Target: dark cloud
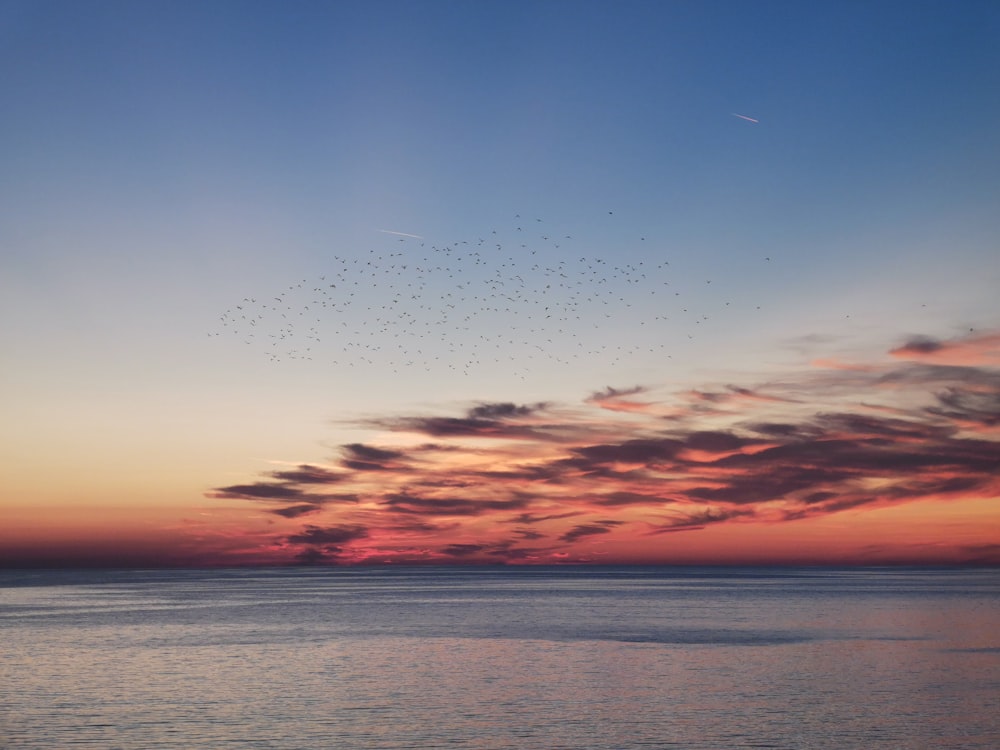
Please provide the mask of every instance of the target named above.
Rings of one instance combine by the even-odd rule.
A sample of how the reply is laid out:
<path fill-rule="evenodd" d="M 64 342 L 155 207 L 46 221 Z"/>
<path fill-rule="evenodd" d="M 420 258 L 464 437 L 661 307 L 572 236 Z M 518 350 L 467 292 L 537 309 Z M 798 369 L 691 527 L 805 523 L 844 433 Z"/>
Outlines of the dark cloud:
<path fill-rule="evenodd" d="M 343 445 L 341 450 L 344 457 L 341 462 L 344 467 L 357 471 L 377 471 L 398 470 L 402 468 L 398 462 L 405 454 L 401 452 L 382 449 L 358 443 Z"/>
<path fill-rule="evenodd" d="M 546 404 L 541 402 L 533 405 L 518 405 L 508 402 L 503 403 L 482 403 L 468 410 L 468 418 L 473 419 L 503 419 L 513 417 L 527 416 L 545 408 Z"/>
<path fill-rule="evenodd" d="M 583 537 L 608 533 L 616 526 L 623 522 L 610 520 L 602 520 L 594 523 L 577 525 L 572 528 L 559 537 L 561 541 L 570 542 L 574 542 Z"/>
<path fill-rule="evenodd" d="M 404 452 L 382 449 L 358 443 L 343 445 L 342 450 L 346 456 L 363 460 L 378 461 L 387 461 L 400 458 L 405 455 Z"/>
<path fill-rule="evenodd" d="M 403 417 L 369 420 L 368 425 L 381 429 L 421 433 L 438 438 L 471 437 L 498 437 L 524 439 L 545 437 L 545 427 L 518 423 L 518 419 L 530 416 L 544 410 L 548 406 L 544 402 L 522 405 L 507 402 L 493 403 L 481 403 L 468 409 L 465 417 L 444 417 L 438 416 L 416 417 Z"/>
<path fill-rule="evenodd" d="M 802 496 L 801 501 L 808 504 L 818 504 L 832 499 L 838 496 L 838 493 L 830 491 L 818 491 Z"/>
<path fill-rule="evenodd" d="M 955 428 L 949 425 L 931 424 L 919 421 L 849 413 L 820 413 L 813 419 L 818 431 L 813 434 L 846 434 L 856 438 L 864 438 L 874 436 L 922 439 L 943 438 L 955 432 Z"/>
<path fill-rule="evenodd" d="M 715 431 L 696 431 L 687 435 L 685 442 L 688 448 L 705 452 L 718 453 L 738 450 L 744 446 L 758 441 L 752 441 L 748 439 L 739 437 L 729 432 Z"/>
<path fill-rule="evenodd" d="M 446 516 L 476 516 L 491 511 L 503 511 L 523 509 L 531 503 L 527 498 L 515 497 L 504 499 L 477 499 L 457 497 L 427 497 L 406 493 L 396 493 L 383 496 L 381 500 L 385 506 L 396 512 Z"/>
<path fill-rule="evenodd" d="M 603 390 L 592 393 L 586 400 L 587 402 L 594 403 L 612 399 L 625 397 L 643 393 L 648 390 L 641 386 L 636 386 L 623 389 L 618 389 L 608 386 Z"/>
<path fill-rule="evenodd" d="M 693 390 L 688 394 L 691 399 L 702 402 L 715 403 L 725 401 L 731 398 L 731 394 L 723 392 L 716 392 Z"/>
<path fill-rule="evenodd" d="M 748 388 L 732 385 L 728 385 L 727 388 L 730 392 L 736 395 L 755 398 L 760 396 L 756 392 Z"/>
<path fill-rule="evenodd" d="M 558 520 L 581 515 L 582 511 L 578 510 L 551 514 L 536 515 L 538 514 L 523 513 L 510 520 L 511 523 L 524 524 L 531 524 L 554 520 Z"/>
<path fill-rule="evenodd" d="M 512 532 L 518 536 L 523 540 L 535 540 L 544 538 L 547 536 L 540 532 L 530 529 L 516 529 Z"/>
<path fill-rule="evenodd" d="M 510 432 L 504 424 L 495 420 L 470 418 L 434 417 L 413 417 L 409 418 L 400 418 L 391 422 L 381 422 L 382 426 L 390 429 L 420 432 L 435 437 L 475 436 L 480 435 L 492 436 Z"/>
<path fill-rule="evenodd" d="M 590 498 L 595 504 L 607 507 L 640 506 L 662 505 L 671 502 L 676 498 L 660 496 L 662 494 L 649 494 L 627 491 L 615 491 L 595 495 Z"/>
<path fill-rule="evenodd" d="M 548 434 L 548 428 L 544 425 L 527 425 L 504 419 L 494 419 L 478 417 L 400 417 L 392 419 L 373 420 L 368 423 L 374 427 L 399 432 L 403 431 L 419 433 L 438 438 L 473 437 L 517 439 L 555 439 L 554 435 Z"/>
<path fill-rule="evenodd" d="M 830 436 L 822 434 L 807 440 L 793 440 L 749 454 L 728 455 L 717 460 L 712 465 L 733 470 L 786 471 L 800 467 L 804 470 L 821 469 L 829 474 L 817 481 L 833 481 L 836 477 L 845 478 L 862 475 L 883 476 L 901 471 L 952 467 L 966 471 L 986 471 L 998 465 L 1000 443 L 993 441 L 949 438 L 928 430 L 922 440 L 910 439 L 910 435 L 893 434 L 893 424 L 873 429 L 872 425 L 866 424 L 866 434 L 856 437 L 835 429 Z M 871 437 L 870 433 L 880 431 L 883 436 Z"/>
<path fill-rule="evenodd" d="M 680 525 L 676 525 L 661 527 L 650 533 L 657 534 L 670 533 L 701 530 L 706 529 L 706 525 L 689 525 L 684 524 Z"/>
<path fill-rule="evenodd" d="M 273 509 L 268 512 L 288 518 L 295 518 L 301 516 L 315 513 L 322 510 L 322 506 L 314 504 L 307 503 L 280 508 Z"/>
<path fill-rule="evenodd" d="M 968 492 L 985 486 L 988 480 L 984 477 L 933 477 L 929 479 L 902 482 L 887 489 L 886 494 L 891 497 L 898 498 L 915 498 L 936 495 L 945 495 Z"/>
<path fill-rule="evenodd" d="M 461 451 L 461 447 L 454 445 L 450 445 L 439 443 L 425 443 L 411 449 L 411 453 L 425 453 L 456 452 Z"/>
<path fill-rule="evenodd" d="M 939 351 L 946 347 L 943 343 L 933 338 L 922 336 L 918 336 L 911 339 L 899 347 L 890 350 L 890 354 L 896 355 L 907 354 L 927 354 Z"/>
<path fill-rule="evenodd" d="M 431 478 L 425 479 L 419 478 L 412 482 L 412 486 L 419 487 L 424 489 L 439 488 L 458 489 L 479 486 L 479 483 L 471 479 L 442 477 L 444 478 Z"/>
<path fill-rule="evenodd" d="M 309 492 L 290 483 L 276 483 L 260 482 L 255 484 L 243 485 L 235 485 L 213 489 L 205 495 L 217 499 L 235 499 L 261 501 L 299 501 L 317 506 L 332 503 L 354 503 L 358 502 L 358 496 L 352 493 L 327 493 Z"/>
<path fill-rule="evenodd" d="M 234 485 L 214 489 L 210 491 L 209 496 L 222 499 L 280 500 L 293 500 L 304 499 L 305 494 L 301 489 L 285 484 L 259 482 L 254 484 Z"/>
<path fill-rule="evenodd" d="M 329 544 L 336 545 L 368 537 L 368 531 L 365 527 L 358 525 L 352 525 L 321 527 L 308 524 L 301 533 L 290 535 L 286 538 L 289 543 L 298 544 L 325 545 Z"/>
<path fill-rule="evenodd" d="M 359 442 L 340 446 L 335 470 L 311 462 L 266 474 L 267 481 L 218 487 L 210 496 L 271 503 L 270 513 L 290 519 L 313 514 L 323 520 L 280 541 L 313 547 L 331 561 L 356 560 L 370 547 L 371 559 L 500 561 L 574 554 L 569 546 L 624 525 L 608 542 L 609 547 L 650 529 L 655 534 L 701 529 L 728 522 L 779 522 L 922 499 L 996 496 L 1000 489 L 1000 439 L 1000 373 L 988 367 L 937 363 L 909 361 L 865 368 L 813 370 L 771 382 L 763 389 L 732 385 L 670 395 L 657 403 L 645 388 L 607 389 L 590 394 L 586 409 L 557 409 L 546 403 L 480 402 L 454 416 L 393 417 L 361 425 L 410 433 L 396 445 L 377 447 Z M 649 403 L 611 406 L 604 402 L 644 392 Z M 945 347 L 945 343 L 910 342 L 911 349 Z M 447 441 L 419 443 L 426 434 L 447 437 Z M 603 519 L 610 512 L 627 521 Z"/>
<path fill-rule="evenodd" d="M 711 524 L 719 523 L 736 518 L 752 517 L 755 512 L 751 509 L 709 507 L 702 510 L 692 512 L 684 516 L 679 516 L 661 525 L 656 526 L 651 533 L 658 534 L 687 530 L 700 530 Z"/>
<path fill-rule="evenodd" d="M 973 423 L 991 427 L 1000 424 L 1000 378 L 999 376 L 994 390 L 973 389 L 961 387 L 951 387 L 934 394 L 939 405 L 926 409 L 930 414 L 963 423 Z"/>
<path fill-rule="evenodd" d="M 790 508 L 782 511 L 780 520 L 791 521 L 829 514 L 851 509 L 870 504 L 878 504 L 880 497 L 868 493 L 860 493 L 856 494 L 836 494 L 833 499 L 797 508 Z"/>
<path fill-rule="evenodd" d="M 673 459 L 684 446 L 682 441 L 670 438 L 659 439 L 630 439 L 620 443 L 591 445 L 573 449 L 574 453 L 582 460 L 578 465 L 582 467 L 589 465 L 595 466 L 612 463 L 647 464 Z"/>
<path fill-rule="evenodd" d="M 730 384 L 725 386 L 723 390 L 692 390 L 687 392 L 688 399 L 701 405 L 698 411 L 702 412 L 714 408 L 705 405 L 722 404 L 739 400 L 753 400 L 773 402 L 784 402 L 793 403 L 798 400 L 787 395 L 777 395 L 746 387 Z"/>
<path fill-rule="evenodd" d="M 444 523 L 436 523 L 428 521 L 423 521 L 417 518 L 405 516 L 401 518 L 394 518 L 383 525 L 382 528 L 392 531 L 399 531 L 413 533 L 438 533 L 453 530 L 460 528 L 460 524 L 456 522 Z"/>
<path fill-rule="evenodd" d="M 854 472 L 841 468 L 828 468 L 793 465 L 770 465 L 763 461 L 758 461 L 759 471 L 735 474 L 720 480 L 716 486 L 697 486 L 688 488 L 685 493 L 688 498 L 712 502 L 722 502 L 738 505 L 749 505 L 784 499 L 794 494 L 815 488 L 827 487 L 832 483 L 838 483 L 856 476 Z"/>
<path fill-rule="evenodd" d="M 269 474 L 274 478 L 286 482 L 302 484 L 330 484 L 339 481 L 345 476 L 341 473 L 334 472 L 324 468 L 308 464 L 301 464 L 294 470 L 276 471 Z"/>
<path fill-rule="evenodd" d="M 751 423 L 746 425 L 747 429 L 770 437 L 783 439 L 808 437 L 810 435 L 815 435 L 817 431 L 810 425 L 801 425 L 785 423 L 761 422 Z"/>
<path fill-rule="evenodd" d="M 935 386 L 965 388 L 995 392 L 1000 386 L 998 382 L 1000 375 L 996 368 L 969 366 L 955 363 L 949 364 L 934 364 L 909 362 L 879 375 L 870 382 L 878 385 L 911 386 L 922 389 L 931 388 Z"/>
<path fill-rule="evenodd" d="M 478 484 L 484 482 L 510 480 L 516 481 L 521 480 L 532 482 L 558 482 L 563 475 L 569 465 L 573 463 L 573 458 L 544 464 L 534 464 L 517 466 L 494 470 L 480 470 L 473 472 L 475 479 L 469 483 Z"/>

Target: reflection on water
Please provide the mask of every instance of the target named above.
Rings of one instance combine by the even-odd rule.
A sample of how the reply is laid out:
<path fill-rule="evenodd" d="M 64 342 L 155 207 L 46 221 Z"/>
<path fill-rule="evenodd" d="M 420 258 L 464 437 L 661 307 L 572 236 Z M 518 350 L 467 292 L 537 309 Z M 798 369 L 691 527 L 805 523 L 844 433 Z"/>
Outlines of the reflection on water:
<path fill-rule="evenodd" d="M 767 570 L 569 567 L 514 569 L 291 569 L 161 572 L 0 573 L 0 676 L 9 692 L 0 711 L 0 746 L 12 748 L 386 748 L 737 748 L 1000 748 L 1000 570 Z"/>

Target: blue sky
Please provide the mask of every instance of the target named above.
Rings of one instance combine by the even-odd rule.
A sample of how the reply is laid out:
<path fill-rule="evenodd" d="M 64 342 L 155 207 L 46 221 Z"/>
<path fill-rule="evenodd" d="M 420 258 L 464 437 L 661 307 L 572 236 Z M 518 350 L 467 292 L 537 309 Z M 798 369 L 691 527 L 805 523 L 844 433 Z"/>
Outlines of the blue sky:
<path fill-rule="evenodd" d="M 625 2 L 130 3 L 2 2 L 0 8 L 0 299 L 4 428 L 11 502 L 18 507 L 202 507 L 205 491 L 282 462 L 318 461 L 336 444 L 358 439 L 356 420 L 416 410 L 463 410 L 473 403 L 580 402 L 601 389 L 643 386 L 676 391 L 779 379 L 815 360 L 873 361 L 919 335 L 942 341 L 987 335 L 999 326 L 1000 95 L 1000 10 L 991 2 Z M 435 335 L 421 345 L 361 359 L 373 341 L 360 306 L 316 316 L 313 359 L 273 358 L 276 349 L 219 324 L 246 299 L 292 299 L 299 282 L 310 292 L 340 269 L 362 297 L 388 305 L 387 284 L 423 283 L 420 300 L 401 300 L 376 318 L 406 337 L 410 320 Z M 525 280 L 516 318 L 500 309 L 434 324 L 462 280 L 471 289 L 466 314 L 487 298 L 486 276 Z M 557 330 L 531 323 L 547 281 L 562 279 L 608 298 L 561 297 L 574 311 Z M 478 276 L 456 259 L 474 247 L 493 250 Z M 70 488 L 43 475 L 54 465 L 79 480 Z M 507 355 L 466 366 L 487 343 Z M 371 263 L 385 276 L 378 292 L 361 270 Z M 280 311 L 255 310 L 277 336 Z M 619 269 L 601 281 L 588 269 L 597 261 Z"/>

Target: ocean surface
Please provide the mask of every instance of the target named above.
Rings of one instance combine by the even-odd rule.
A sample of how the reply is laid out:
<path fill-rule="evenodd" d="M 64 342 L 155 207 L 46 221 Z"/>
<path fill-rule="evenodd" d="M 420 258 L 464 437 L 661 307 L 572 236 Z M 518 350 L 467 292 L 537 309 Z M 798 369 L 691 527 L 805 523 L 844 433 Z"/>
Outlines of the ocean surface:
<path fill-rule="evenodd" d="M 49 750 L 195 748 L 342 749 L 453 748 L 540 750 L 756 748 L 971 748 L 1000 749 L 1000 571 L 976 569 L 858 569 L 614 568 L 569 566 L 537 568 L 296 568 L 178 571 L 0 571 L 0 748 Z"/>

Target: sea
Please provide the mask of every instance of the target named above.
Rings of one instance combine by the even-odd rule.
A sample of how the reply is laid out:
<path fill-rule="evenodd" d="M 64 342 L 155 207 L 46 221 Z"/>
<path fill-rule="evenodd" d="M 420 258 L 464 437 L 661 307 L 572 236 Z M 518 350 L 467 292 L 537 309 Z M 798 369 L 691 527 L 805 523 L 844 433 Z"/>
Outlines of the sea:
<path fill-rule="evenodd" d="M 621 750 L 631 748 L 934 749 L 1000 749 L 1000 569 L 522 566 L 518 567 L 306 567 L 194 570 L 0 571 L 0 747 L 25 750 L 251 748 L 286 750 L 340 749 Z"/>

